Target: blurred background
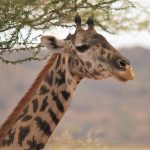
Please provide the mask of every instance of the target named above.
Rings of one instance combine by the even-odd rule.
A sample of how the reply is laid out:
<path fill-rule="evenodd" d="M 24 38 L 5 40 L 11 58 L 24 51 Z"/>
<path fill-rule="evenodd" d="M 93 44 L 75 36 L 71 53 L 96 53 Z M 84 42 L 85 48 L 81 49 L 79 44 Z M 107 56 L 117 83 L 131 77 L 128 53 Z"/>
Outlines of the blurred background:
<path fill-rule="evenodd" d="M 110 34 L 97 28 L 98 32 L 106 37 L 107 40 L 125 56 L 129 59 L 133 67 L 136 76 L 135 80 L 124 83 L 119 82 L 112 78 L 107 79 L 100 81 L 96 81 L 84 79 L 77 88 L 76 93 L 69 108 L 54 133 L 54 135 L 59 135 L 67 131 L 72 137 L 83 139 L 90 135 L 94 139 L 99 139 L 103 143 L 109 145 L 137 145 L 150 148 L 150 83 L 149 85 L 150 77 L 150 36 L 149 29 L 145 28 L 137 31 L 121 31 L 115 34 Z M 40 71 L 46 62 L 46 60 L 41 61 L 36 61 L 26 62 L 22 64 L 14 65 L 10 64 L 0 63 L 0 80 L 1 78 L 0 87 L 0 124 L 4 121 L 29 88 Z M 65 38 L 69 32 L 74 33 L 74 27 L 68 28 L 58 27 L 54 27 L 44 34 L 51 34 L 61 38 Z M 139 0 L 139 5 L 150 6 L 150 0 Z M 137 13 L 137 9 L 130 14 L 133 15 Z M 150 13 L 150 9 L 146 9 L 147 13 Z"/>

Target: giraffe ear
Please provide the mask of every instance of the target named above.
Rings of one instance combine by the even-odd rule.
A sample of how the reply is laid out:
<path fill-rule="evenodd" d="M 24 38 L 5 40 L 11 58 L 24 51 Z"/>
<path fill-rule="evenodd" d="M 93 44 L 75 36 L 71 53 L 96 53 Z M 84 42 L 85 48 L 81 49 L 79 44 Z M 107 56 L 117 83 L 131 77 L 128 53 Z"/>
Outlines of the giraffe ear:
<path fill-rule="evenodd" d="M 64 40 L 60 40 L 56 38 L 53 36 L 42 36 L 41 41 L 42 43 L 47 49 L 56 51 L 60 51 L 62 47 L 63 49 L 64 46 L 64 42 L 65 44 Z"/>

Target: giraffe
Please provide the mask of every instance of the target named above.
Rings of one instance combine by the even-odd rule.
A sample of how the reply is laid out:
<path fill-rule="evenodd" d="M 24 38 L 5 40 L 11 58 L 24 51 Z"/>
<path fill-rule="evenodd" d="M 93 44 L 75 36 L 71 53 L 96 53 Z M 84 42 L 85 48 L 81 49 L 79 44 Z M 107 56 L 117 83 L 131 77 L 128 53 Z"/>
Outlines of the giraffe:
<path fill-rule="evenodd" d="M 53 36 L 42 36 L 41 40 L 44 46 L 48 49 L 53 52 L 51 57 L 40 73 L 35 80 L 31 87 L 8 118 L 1 127 L 0 132 L 0 150 L 43 150 L 49 138 L 62 117 L 67 109 L 70 103 L 74 93 L 77 86 L 83 78 L 99 80 L 110 77 L 114 77 L 120 81 L 124 82 L 130 80 L 134 79 L 134 74 L 131 66 L 129 60 L 121 55 L 101 34 L 98 34 L 94 28 L 94 23 L 91 17 L 87 20 L 88 28 L 87 30 L 84 30 L 81 25 L 81 19 L 79 15 L 75 15 L 76 30 L 73 35 L 68 35 L 66 39 L 60 40 Z"/>

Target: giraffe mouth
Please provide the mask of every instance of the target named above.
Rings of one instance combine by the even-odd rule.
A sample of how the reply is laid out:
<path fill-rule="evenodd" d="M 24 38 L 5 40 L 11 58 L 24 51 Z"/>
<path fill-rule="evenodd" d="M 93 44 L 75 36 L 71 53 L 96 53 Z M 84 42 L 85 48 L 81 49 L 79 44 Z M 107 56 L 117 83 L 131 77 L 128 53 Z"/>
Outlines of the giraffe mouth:
<path fill-rule="evenodd" d="M 125 71 L 116 71 L 113 75 L 116 79 L 120 81 L 125 82 L 129 80 L 133 80 L 135 77 L 135 75 L 133 71 L 131 66 L 129 65 L 127 65 Z"/>

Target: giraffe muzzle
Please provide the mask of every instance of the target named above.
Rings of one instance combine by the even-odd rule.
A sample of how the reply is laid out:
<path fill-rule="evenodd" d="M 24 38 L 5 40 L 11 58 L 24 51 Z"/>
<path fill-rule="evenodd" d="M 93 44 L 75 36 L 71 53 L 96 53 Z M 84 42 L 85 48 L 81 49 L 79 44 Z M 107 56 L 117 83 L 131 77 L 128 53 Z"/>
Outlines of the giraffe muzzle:
<path fill-rule="evenodd" d="M 126 65 L 125 70 L 123 71 L 119 71 L 119 70 L 114 73 L 114 77 L 120 81 L 125 82 L 129 80 L 133 80 L 135 78 L 135 74 L 134 73 L 131 65 Z"/>
<path fill-rule="evenodd" d="M 120 81 L 125 82 L 129 80 L 133 80 L 135 78 L 135 74 L 134 73 L 131 65 L 128 59 L 126 59 L 126 58 L 119 55 L 120 56 L 115 56 L 112 60 L 113 72 L 113 76 Z"/>

